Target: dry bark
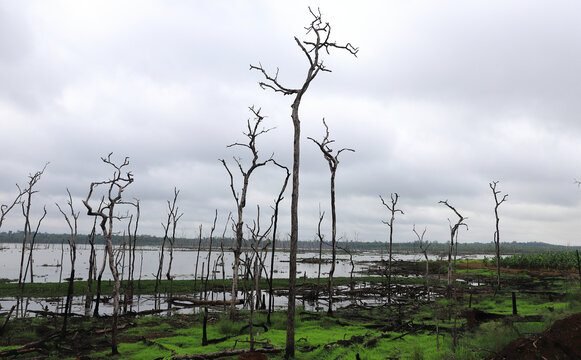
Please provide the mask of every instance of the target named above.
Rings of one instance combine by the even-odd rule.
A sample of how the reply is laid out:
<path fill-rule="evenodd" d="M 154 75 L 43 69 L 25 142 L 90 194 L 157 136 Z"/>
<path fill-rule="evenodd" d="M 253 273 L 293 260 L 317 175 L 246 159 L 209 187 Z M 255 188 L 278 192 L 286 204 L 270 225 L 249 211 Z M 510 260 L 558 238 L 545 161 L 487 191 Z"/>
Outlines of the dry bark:
<path fill-rule="evenodd" d="M 349 43 L 342 45 L 330 41 L 331 25 L 322 21 L 320 11 L 316 12 L 309 8 L 313 20 L 305 30 L 314 36 L 314 41 L 302 41 L 295 37 L 295 41 L 307 59 L 309 64 L 305 80 L 299 88 L 292 88 L 284 86 L 278 81 L 278 69 L 273 77 L 266 71 L 260 63 L 259 66 L 250 65 L 250 69 L 259 71 L 264 77 L 264 81 L 259 82 L 261 88 L 288 95 L 295 96 L 291 108 L 291 117 L 293 124 L 293 157 L 291 211 L 291 227 L 289 265 L 289 289 L 287 319 L 287 332 L 285 358 L 295 357 L 294 325 L 296 285 L 296 255 L 298 248 L 298 211 L 300 156 L 300 121 L 299 110 L 302 98 L 307 91 L 311 83 L 320 72 L 331 72 L 325 66 L 321 57 L 322 51 L 329 53 L 330 48 L 343 49 L 356 56 L 358 49 Z"/>

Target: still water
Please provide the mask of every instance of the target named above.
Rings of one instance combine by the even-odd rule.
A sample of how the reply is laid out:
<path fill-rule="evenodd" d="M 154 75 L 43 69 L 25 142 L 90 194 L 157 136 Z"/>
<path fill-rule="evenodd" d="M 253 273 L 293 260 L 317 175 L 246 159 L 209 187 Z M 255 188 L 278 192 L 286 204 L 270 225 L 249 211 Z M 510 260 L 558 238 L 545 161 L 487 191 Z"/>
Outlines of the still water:
<path fill-rule="evenodd" d="M 33 268 L 34 282 L 57 282 L 68 277 L 70 273 L 70 263 L 68 245 L 63 246 L 52 244 L 40 244 L 35 246 L 33 254 Z M 197 278 L 201 278 L 202 267 L 206 273 L 209 252 L 201 249 L 199 259 L 197 250 L 179 248 L 174 250 L 171 275 L 178 279 L 194 279 L 197 264 Z M 137 247 L 136 252 L 134 279 L 154 279 L 159 266 L 160 247 Z M 0 249 L 0 278 L 18 281 L 22 249 L 21 244 L 1 244 Z M 303 261 L 311 259 L 318 259 L 318 253 L 312 252 L 302 252 L 297 255 L 297 277 L 317 278 L 320 265 Z M 366 272 L 368 266 L 373 263 L 387 258 L 387 254 L 376 252 L 359 252 L 352 254 L 355 267 L 354 276 Z M 88 274 L 90 249 L 89 245 L 79 245 L 77 249 L 75 275 L 78 280 L 87 280 Z M 274 262 L 274 278 L 288 278 L 289 252 L 276 252 Z M 335 277 L 348 277 L 352 269 L 349 255 L 339 249 L 335 271 Z M 222 255 L 219 250 L 212 250 L 209 262 L 211 271 L 218 279 L 222 279 Z M 223 256 L 224 270 L 226 279 L 232 277 L 233 252 L 225 250 Z M 129 254 L 118 253 L 120 265 L 119 270 L 127 278 Z M 329 274 L 331 253 L 325 251 L 321 257 L 327 261 L 321 265 L 321 277 Z M 420 255 L 406 255 L 396 254 L 394 260 L 424 260 Z M 96 245 L 97 265 L 101 266 L 104 253 L 104 245 Z M 166 248 L 164 255 L 164 266 L 162 274 L 166 273 L 169 262 L 169 252 Z M 107 265 L 103 276 L 104 280 L 113 279 Z M 270 270 L 271 256 L 270 252 L 265 259 L 265 267 Z M 430 256 L 430 260 L 435 260 L 437 256 Z M 30 283 L 30 274 L 25 281 Z M 25 255 L 25 262 L 28 257 L 28 250 Z M 242 260 L 246 259 L 243 253 Z"/>

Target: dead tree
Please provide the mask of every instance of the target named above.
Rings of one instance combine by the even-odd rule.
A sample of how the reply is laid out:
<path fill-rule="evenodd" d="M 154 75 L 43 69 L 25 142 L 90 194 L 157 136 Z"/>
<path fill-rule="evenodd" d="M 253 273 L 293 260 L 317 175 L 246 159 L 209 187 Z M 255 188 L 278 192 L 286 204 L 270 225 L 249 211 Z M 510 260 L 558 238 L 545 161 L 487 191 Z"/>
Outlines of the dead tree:
<path fill-rule="evenodd" d="M 260 293 L 259 289 L 260 277 L 261 272 L 260 267 L 264 268 L 262 259 L 260 253 L 260 245 L 269 234 L 273 225 L 273 218 L 271 218 L 271 222 L 268 228 L 263 232 L 261 232 L 260 215 L 260 207 L 257 205 L 257 220 L 253 222 L 253 226 L 251 227 L 247 226 L 250 233 L 252 242 L 251 244 L 251 248 L 254 253 L 248 265 L 249 267 L 253 266 L 253 275 L 254 275 L 249 295 L 250 305 L 249 330 L 250 340 L 250 347 L 251 351 L 254 350 L 254 333 L 253 328 L 254 320 L 255 296 L 256 298 L 256 303 L 260 302 Z M 264 248 L 264 251 L 266 248 L 267 244 Z"/>
<path fill-rule="evenodd" d="M 166 224 L 162 223 L 162 227 L 164 230 L 164 237 L 162 238 L 161 251 L 160 249 L 158 268 L 156 275 L 156 279 L 154 292 L 156 297 L 159 295 L 159 286 L 161 283 L 162 276 L 164 263 L 165 249 L 166 244 L 169 240 L 170 244 L 170 262 L 166 276 L 169 281 L 170 279 L 171 268 L 171 264 L 173 261 L 173 243 L 172 239 L 169 234 L 169 230 L 173 221 L 174 223 L 174 231 L 178 221 L 181 216 L 180 214 L 178 218 L 176 204 L 179 191 L 177 188 L 174 188 L 174 195 L 173 202 L 167 201 L 168 207 L 168 215 L 167 219 Z M 169 302 L 168 305 L 172 305 Z M 170 285 L 171 288 L 171 282 Z"/>
<path fill-rule="evenodd" d="M 223 297 L 224 309 L 225 312 L 226 308 L 226 284 L 225 265 L 224 258 L 225 260 L 224 245 L 225 233 L 226 233 L 228 226 L 229 222 L 234 219 L 232 219 L 232 214 L 231 211 L 228 215 L 220 241 L 220 255 L 219 260 L 221 264 L 222 276 Z"/>
<path fill-rule="evenodd" d="M 87 281 L 87 285 L 85 295 L 85 315 L 89 317 L 92 302 L 93 298 L 92 293 L 92 287 L 93 281 L 97 279 L 97 272 L 96 257 L 95 242 L 97 221 L 97 217 L 94 217 L 93 225 L 91 232 L 88 237 L 88 241 L 90 245 L 89 262 L 89 267 Z"/>
<path fill-rule="evenodd" d="M 243 217 L 250 177 L 256 169 L 265 165 L 272 160 L 272 156 L 266 160 L 259 160 L 259 155 L 256 146 L 256 142 L 258 137 L 270 131 L 272 129 L 261 128 L 264 117 L 260 113 L 260 109 L 257 110 L 253 107 L 249 107 L 254 117 L 254 121 L 247 120 L 247 132 L 243 133 L 248 139 L 248 143 L 234 143 L 227 146 L 229 147 L 240 146 L 249 150 L 251 154 L 251 159 L 250 163 L 246 169 L 244 169 L 241 159 L 235 157 L 234 160 L 240 172 L 242 179 L 242 185 L 239 193 L 235 188 L 234 176 L 224 159 L 219 159 L 222 163 L 229 175 L 230 181 L 230 188 L 236 203 L 237 209 L 237 221 L 235 225 L 236 240 L 234 250 L 234 258 L 232 288 L 231 316 L 235 314 L 238 286 L 238 275 L 240 263 L 240 258 L 243 239 Z"/>
<path fill-rule="evenodd" d="M 338 244 L 336 245 L 338 249 L 339 249 L 343 251 L 349 256 L 350 260 L 351 267 L 350 276 L 350 289 L 353 293 L 354 289 L 355 283 L 353 279 L 353 275 L 355 268 L 355 264 L 353 258 L 353 254 L 352 250 L 350 250 L 348 244 L 349 246 L 347 239 L 345 242 L 345 246 L 343 247 Z"/>
<path fill-rule="evenodd" d="M 216 208 L 213 224 L 210 231 L 209 246 L 207 260 L 207 267 L 206 278 L 204 282 L 204 299 L 207 303 L 208 299 L 208 284 L 210 272 L 210 263 L 211 259 L 213 238 L 213 234 L 215 230 L 218 212 Z M 207 334 L 208 311 L 208 307 L 206 305 L 204 308 L 203 323 L 202 346 L 208 345 Z"/>
<path fill-rule="evenodd" d="M 129 221 L 127 230 L 129 235 L 129 256 L 128 283 L 126 288 L 127 290 L 125 295 L 124 308 L 124 313 L 126 313 L 128 303 L 133 304 L 134 284 L 135 261 L 136 255 L 137 233 L 139 224 L 140 214 L 140 202 L 136 198 L 134 205 L 136 209 L 135 220 L 135 224 L 132 230 L 131 225 L 133 218 L 132 214 Z"/>
<path fill-rule="evenodd" d="M 281 190 L 275 202 L 272 219 L 273 227 L 272 238 L 271 261 L 270 265 L 269 288 L 269 303 L 267 317 L 267 324 L 271 325 L 271 313 L 274 307 L 273 279 L 274 269 L 274 265 L 276 246 L 276 241 L 278 222 L 278 218 L 279 208 L 280 204 L 284 198 L 283 195 L 286 189 L 291 174 L 287 167 L 279 164 L 273 160 L 274 164 L 284 170 L 285 170 L 285 179 L 281 188 Z"/>
<path fill-rule="evenodd" d="M 21 258 L 18 284 L 22 287 L 26 277 L 26 275 L 23 270 L 24 268 L 24 261 L 26 249 L 31 233 L 30 212 L 32 201 L 32 197 L 37 191 L 33 190 L 40 179 L 49 163 L 46 163 L 42 170 L 38 171 L 33 175 L 29 175 L 29 180 L 26 188 L 22 189 L 17 185 L 21 197 L 26 195 L 26 198 L 21 202 L 22 211 L 25 221 L 23 235 Z M 28 260 L 27 267 L 32 263 L 32 256 L 33 246 L 30 246 L 30 254 Z M 31 268 L 31 282 L 33 282 L 33 272 Z M 36 229 L 38 229 L 42 220 L 41 218 Z"/>
<path fill-rule="evenodd" d="M 324 218 L 325 212 L 321 212 L 320 205 L 319 208 L 319 218 L 317 230 L 317 235 L 319 242 L 319 253 L 318 266 L 317 287 L 317 299 L 318 297 L 319 288 L 320 284 L 321 266 L 323 261 L 322 258 L 322 249 L 324 241 L 324 234 L 322 234 L 321 227 L 322 222 Z"/>
<path fill-rule="evenodd" d="M 66 337 L 68 315 L 69 315 L 71 311 L 72 299 L 74 288 L 75 269 L 76 257 L 76 251 L 77 225 L 79 216 L 79 212 L 75 212 L 70 192 L 67 188 L 68 198 L 67 204 L 69 208 L 71 218 L 64 212 L 58 203 L 55 203 L 57 207 L 65 219 L 70 231 L 70 239 L 68 240 L 70 261 L 71 263 L 71 270 L 68 283 L 67 297 L 65 305 L 62 331 L 61 338 Z"/>
<path fill-rule="evenodd" d="M 389 210 L 390 216 L 389 221 L 381 221 L 389 227 L 389 255 L 387 271 L 388 303 L 391 304 L 391 288 L 392 270 L 393 254 L 392 250 L 393 238 L 393 227 L 395 219 L 395 214 L 399 212 L 403 215 L 405 213 L 401 210 L 396 208 L 397 202 L 400 196 L 396 193 L 391 193 L 391 204 L 389 205 L 385 202 L 381 195 L 379 196 L 383 205 Z"/>
<path fill-rule="evenodd" d="M 170 245 L 169 253 L 170 257 L 166 274 L 166 278 L 170 283 L 170 298 L 173 291 L 173 278 L 171 275 L 171 270 L 173 262 L 173 254 L 177 225 L 180 219 L 183 215 L 183 213 L 179 214 L 179 209 L 176 205 L 179 192 L 178 188 L 174 188 L 174 197 L 171 203 L 168 200 L 168 221 L 166 225 L 162 224 L 164 231 L 164 237 L 168 238 Z M 171 236 L 168 236 L 168 231 L 171 225 Z M 171 306 L 171 302 L 168 302 L 168 306 Z"/>
<path fill-rule="evenodd" d="M 202 241 L 202 236 L 203 226 L 201 223 L 199 227 L 198 244 L 196 260 L 194 276 L 194 291 L 198 292 L 197 283 L 198 265 L 199 263 L 200 253 Z M 203 279 L 202 278 L 201 283 L 203 283 Z"/>
<path fill-rule="evenodd" d="M 424 256 L 426 262 L 425 269 L 425 288 L 427 292 L 428 296 L 428 301 L 430 300 L 429 285 L 428 281 L 429 269 L 429 261 L 428 257 L 427 252 L 431 244 L 429 241 L 424 240 L 424 238 L 427 228 L 424 229 L 421 235 L 417 232 L 414 223 L 413 228 L 413 232 L 416 236 L 418 240 L 417 241 L 418 246 L 421 252 Z"/>
<path fill-rule="evenodd" d="M 46 206 L 43 206 L 43 214 L 37 223 L 36 227 L 32 235 L 30 242 L 30 247 L 29 254 L 26 267 L 24 274 L 23 279 L 27 277 L 28 270 L 30 267 L 30 282 L 33 283 L 33 253 L 35 242 L 37 236 L 42 222 L 47 215 Z M 24 281 L 21 285 L 24 287 Z M 27 212 L 27 218 L 29 215 Z M 62 266 L 61 268 L 61 274 L 62 272 Z M 61 263 L 62 265 L 62 258 Z"/>
<path fill-rule="evenodd" d="M 0 205 L 0 230 L 2 227 L 2 225 L 8 213 L 18 204 L 20 204 L 23 195 L 27 193 L 24 191 L 17 185 L 18 189 L 19 190 L 17 195 L 12 202 L 12 203 Z"/>
<path fill-rule="evenodd" d="M 500 193 L 500 191 L 496 189 L 498 181 L 493 181 L 492 183 L 488 183 L 493 193 L 495 204 L 494 210 L 495 216 L 495 230 L 493 239 L 494 239 L 495 248 L 496 256 L 497 278 L 497 287 L 500 291 L 501 286 L 500 267 L 500 243 L 499 220 L 498 209 L 501 204 L 507 200 L 508 194 L 504 194 L 501 200 L 499 200 L 498 196 Z"/>
<path fill-rule="evenodd" d="M 464 226 L 468 228 L 464 222 L 467 218 L 463 217 L 454 207 L 449 204 L 447 200 L 443 201 L 439 201 L 439 203 L 443 204 L 453 211 L 458 217 L 458 221 L 453 225 L 449 219 L 450 225 L 450 245 L 448 255 L 448 268 L 447 287 L 447 291 L 448 299 L 451 295 L 452 277 L 453 268 L 452 270 L 452 253 L 454 250 L 454 239 L 457 238 L 457 233 L 460 227 Z"/>
<path fill-rule="evenodd" d="M 330 24 L 322 21 L 320 10 L 316 12 L 309 8 L 314 20 L 306 27 L 307 34 L 311 34 L 314 39 L 302 41 L 295 37 L 295 41 L 306 58 L 309 64 L 306 74 L 306 78 L 300 87 L 296 88 L 287 87 L 281 84 L 278 79 L 278 68 L 274 75 L 268 73 L 260 63 L 258 66 L 250 65 L 250 69 L 260 71 L 266 80 L 259 82 L 261 88 L 288 95 L 294 96 L 291 115 L 294 130 L 293 143 L 293 171 L 291 206 L 291 225 L 289 271 L 289 286 L 287 332 L 285 357 L 294 357 L 294 326 L 296 283 L 296 255 L 298 247 L 298 208 L 299 186 L 300 150 L 300 123 L 299 110 L 302 99 L 312 82 L 320 72 L 331 72 L 324 64 L 322 57 L 324 53 L 328 54 L 331 48 L 344 50 L 356 56 L 358 50 L 349 43 L 342 45 L 330 41 L 331 29 Z"/>
<path fill-rule="evenodd" d="M 116 262 L 114 257 L 112 240 L 114 225 L 114 221 L 124 219 L 115 213 L 116 206 L 123 204 L 122 199 L 122 193 L 134 180 L 133 176 L 131 172 L 127 172 L 123 174 L 124 170 L 129 164 L 129 159 L 127 156 L 120 165 L 115 164 L 111 159 L 112 152 L 105 158 L 100 158 L 104 163 L 114 167 L 113 177 L 108 180 L 97 182 L 92 182 L 87 197 L 83 202 L 87 210 L 87 215 L 101 218 L 100 225 L 105 241 L 105 256 L 108 260 L 109 268 L 112 274 L 114 281 L 113 293 L 112 294 L 114 304 L 111 343 L 112 354 L 118 354 L 117 343 L 117 329 L 119 313 L 119 296 L 120 280 Z M 102 200 L 97 209 L 94 209 L 90 202 L 96 188 L 101 186 L 106 188 L 103 202 Z"/>
<path fill-rule="evenodd" d="M 328 164 L 331 175 L 330 180 L 331 221 L 332 225 L 331 238 L 332 256 L 331 268 L 329 274 L 328 288 L 329 294 L 328 311 L 328 315 L 333 316 L 333 278 L 335 269 L 336 255 L 336 245 L 337 241 L 336 236 L 336 222 L 335 187 L 335 180 L 337 168 L 339 164 L 339 156 L 341 152 L 346 151 L 354 152 L 355 150 L 348 148 L 343 148 L 334 153 L 332 148 L 329 146 L 335 141 L 329 138 L 329 129 L 324 118 L 323 120 L 323 124 L 325 128 L 325 135 L 322 141 L 318 141 L 310 137 L 307 137 L 318 146 Z"/>

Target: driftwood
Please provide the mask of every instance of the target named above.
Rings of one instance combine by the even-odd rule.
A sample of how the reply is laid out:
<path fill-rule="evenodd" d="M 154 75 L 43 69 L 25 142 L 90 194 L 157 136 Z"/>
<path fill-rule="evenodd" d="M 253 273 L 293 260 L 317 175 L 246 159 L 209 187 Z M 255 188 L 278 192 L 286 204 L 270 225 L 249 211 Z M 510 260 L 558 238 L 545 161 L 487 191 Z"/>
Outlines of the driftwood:
<path fill-rule="evenodd" d="M 170 297 L 170 302 L 177 305 L 186 307 L 203 306 L 216 306 L 227 305 L 231 304 L 231 301 L 215 300 L 202 300 L 191 297 L 178 296 Z M 234 304 L 243 304 L 243 299 L 237 299 Z"/>
<path fill-rule="evenodd" d="M 149 315 L 161 313 L 167 311 L 167 309 L 149 309 L 151 310 L 146 310 L 137 312 L 133 311 L 128 311 L 123 315 L 128 316 L 136 316 Z"/>
<path fill-rule="evenodd" d="M 283 349 L 271 348 L 258 348 L 251 351 L 250 349 L 228 350 L 220 352 L 209 353 L 203 354 L 190 354 L 175 356 L 171 359 L 187 359 L 198 360 L 213 359 L 230 356 L 234 356 L 243 354 L 251 352 L 268 353 L 279 353 L 283 351 Z"/>
<path fill-rule="evenodd" d="M 45 316 L 63 316 L 66 314 L 62 313 L 45 310 L 27 310 L 28 312 L 38 314 Z M 83 314 L 69 313 L 68 316 L 74 316 L 81 317 L 85 316 Z"/>

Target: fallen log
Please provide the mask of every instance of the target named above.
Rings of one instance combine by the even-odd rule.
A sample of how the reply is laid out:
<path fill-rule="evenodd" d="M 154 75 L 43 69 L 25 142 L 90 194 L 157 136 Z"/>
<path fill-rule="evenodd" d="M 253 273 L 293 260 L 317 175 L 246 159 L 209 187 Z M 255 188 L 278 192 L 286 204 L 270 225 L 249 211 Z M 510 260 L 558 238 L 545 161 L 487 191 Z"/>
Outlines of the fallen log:
<path fill-rule="evenodd" d="M 230 300 L 225 301 L 221 300 L 202 300 L 190 297 L 179 296 L 175 296 L 169 299 L 171 303 L 176 305 L 189 307 L 198 306 L 209 306 L 228 305 L 232 304 Z M 243 304 L 244 300 L 242 299 L 236 300 L 236 304 Z"/>
<path fill-rule="evenodd" d="M 103 328 L 105 329 L 95 330 L 94 333 L 97 334 L 103 334 L 107 333 L 112 332 L 113 329 L 111 328 Z M 122 330 L 127 328 L 131 326 L 135 326 L 136 325 L 132 323 L 128 323 L 121 326 L 119 326 L 115 329 L 120 330 Z"/>
<path fill-rule="evenodd" d="M 8 322 L 16 306 L 14 305 L 13 305 L 7 315 L 1 328 L 0 329 L 0 334 L 2 334 L 3 333 L 5 328 L 6 328 Z"/>
<path fill-rule="evenodd" d="M 27 310 L 28 312 L 38 314 L 45 316 L 64 316 L 64 313 L 55 312 L 46 310 Z M 69 313 L 68 316 L 73 316 L 82 317 L 85 315 L 73 313 Z"/>
<path fill-rule="evenodd" d="M 389 338 L 391 335 L 388 333 L 383 333 L 379 335 L 374 337 L 371 339 L 363 343 L 363 345 L 364 347 L 375 346 L 378 340 L 379 340 L 383 338 Z"/>
<path fill-rule="evenodd" d="M 283 349 L 271 348 L 258 348 L 251 351 L 250 349 L 228 350 L 220 352 L 209 353 L 201 354 L 187 354 L 183 355 L 173 356 L 172 359 L 183 359 L 198 360 L 213 359 L 230 356 L 234 356 L 252 352 L 268 353 L 272 354 L 275 353 L 279 353 L 283 351 Z"/>
<path fill-rule="evenodd" d="M 145 310 L 136 312 L 134 311 L 128 311 L 124 314 L 122 315 L 127 316 L 133 316 L 150 315 L 165 312 L 168 310 L 166 309 L 152 309 L 150 310 Z"/>

